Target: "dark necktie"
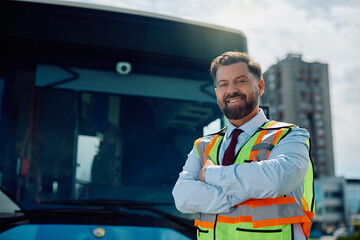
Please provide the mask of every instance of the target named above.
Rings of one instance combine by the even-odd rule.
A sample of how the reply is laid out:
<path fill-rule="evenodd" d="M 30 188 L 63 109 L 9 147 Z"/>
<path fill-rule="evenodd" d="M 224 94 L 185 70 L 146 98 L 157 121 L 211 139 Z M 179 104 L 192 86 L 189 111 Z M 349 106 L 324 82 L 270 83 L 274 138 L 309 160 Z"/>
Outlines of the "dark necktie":
<path fill-rule="evenodd" d="M 233 164 L 234 160 L 235 148 L 237 143 L 237 139 L 240 133 L 243 132 L 241 129 L 234 129 L 232 133 L 232 137 L 230 143 L 225 152 L 223 158 L 222 165 L 227 166 Z"/>

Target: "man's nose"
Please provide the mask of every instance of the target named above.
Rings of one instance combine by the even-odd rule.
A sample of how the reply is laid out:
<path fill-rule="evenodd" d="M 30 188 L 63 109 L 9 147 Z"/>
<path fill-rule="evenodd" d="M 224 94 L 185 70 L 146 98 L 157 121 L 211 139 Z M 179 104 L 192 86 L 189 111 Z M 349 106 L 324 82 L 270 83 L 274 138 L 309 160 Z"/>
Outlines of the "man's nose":
<path fill-rule="evenodd" d="M 227 90 L 229 94 L 234 93 L 239 91 L 238 87 L 235 85 L 237 84 L 231 83 L 228 85 L 228 89 Z"/>

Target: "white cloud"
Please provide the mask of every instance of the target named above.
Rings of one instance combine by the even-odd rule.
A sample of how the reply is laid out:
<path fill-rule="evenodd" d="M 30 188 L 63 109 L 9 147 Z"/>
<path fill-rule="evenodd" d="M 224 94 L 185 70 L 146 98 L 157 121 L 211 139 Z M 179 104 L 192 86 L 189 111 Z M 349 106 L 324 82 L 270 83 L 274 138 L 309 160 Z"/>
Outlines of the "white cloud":
<path fill-rule="evenodd" d="M 360 10 L 360 4 L 346 5 L 332 5 L 327 7 L 327 12 L 321 9 L 299 8 L 286 2 L 276 1 L 282 4 L 271 4 L 267 2 L 262 5 L 249 2 L 241 6 L 225 4 L 226 8 L 217 11 L 224 11 L 229 17 L 224 19 L 220 17 L 221 24 L 226 24 L 244 31 L 248 38 L 249 52 L 256 59 L 266 68 L 276 62 L 277 58 L 284 58 L 288 52 L 302 53 L 304 61 L 320 61 L 329 65 L 330 90 L 331 95 L 335 166 L 337 175 L 349 177 L 360 178 L 360 166 L 356 149 L 360 144 L 359 136 L 360 130 L 355 126 L 360 118 L 360 99 L 359 95 L 360 85 L 359 73 L 360 69 L 360 46 L 358 42 L 360 38 L 360 18 L 358 14 Z M 237 9 L 243 9 L 237 14 Z"/>

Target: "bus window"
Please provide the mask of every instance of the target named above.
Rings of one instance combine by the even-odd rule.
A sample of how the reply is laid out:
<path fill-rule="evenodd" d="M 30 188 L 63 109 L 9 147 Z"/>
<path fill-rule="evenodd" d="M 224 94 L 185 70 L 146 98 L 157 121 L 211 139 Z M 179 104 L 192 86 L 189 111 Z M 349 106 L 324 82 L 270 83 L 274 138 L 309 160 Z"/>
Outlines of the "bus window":
<path fill-rule="evenodd" d="M 156 79 L 156 76 L 138 76 L 140 84 L 136 87 L 128 88 L 119 83 L 120 87 L 106 88 L 106 83 L 114 81 L 128 81 L 117 77 L 116 73 L 101 72 L 85 69 L 76 69 L 78 78 L 72 81 L 55 85 L 48 82 L 63 78 L 58 67 L 37 67 L 35 82 L 31 84 L 22 76 L 17 79 L 18 88 L 24 91 L 17 96 L 19 115 L 15 116 L 18 123 L 16 130 L 20 150 L 18 154 L 20 160 L 18 168 L 27 163 L 29 170 L 19 175 L 17 183 L 17 200 L 46 201 L 73 199 L 91 199 L 104 198 L 132 200 L 172 201 L 170 193 L 195 139 L 203 134 L 203 126 L 212 122 L 210 129 L 219 128 L 219 120 L 213 121 L 221 116 L 214 99 L 210 95 L 203 92 L 200 87 L 203 83 L 189 80 L 189 84 L 181 87 L 188 91 L 193 91 L 190 95 L 175 93 L 179 86 L 179 79 L 167 78 L 165 88 L 160 88 L 146 84 L 147 79 Z M 204 101 L 194 101 L 194 94 Z M 101 85 L 96 85 L 96 79 L 101 79 Z M 137 89 L 137 94 L 133 94 L 130 89 Z M 154 191 L 165 194 L 153 195 Z M 30 99 L 32 104 L 23 104 Z M 161 82 L 164 78 L 159 77 Z"/>

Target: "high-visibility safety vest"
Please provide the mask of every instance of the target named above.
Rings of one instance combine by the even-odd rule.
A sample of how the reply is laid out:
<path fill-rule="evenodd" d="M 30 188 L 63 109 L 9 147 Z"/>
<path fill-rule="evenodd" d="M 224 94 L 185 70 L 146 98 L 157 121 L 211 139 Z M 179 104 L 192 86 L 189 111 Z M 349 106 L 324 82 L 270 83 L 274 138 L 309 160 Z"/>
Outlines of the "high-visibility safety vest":
<path fill-rule="evenodd" d="M 303 183 L 303 192 L 301 201 L 297 200 L 292 196 L 282 196 L 277 198 L 251 199 L 237 205 L 230 213 L 212 214 L 197 213 L 195 219 L 195 225 L 197 228 L 197 235 L 199 240 L 223 240 L 228 239 L 234 240 L 238 239 L 265 240 L 288 240 L 293 239 L 292 224 L 297 223 L 301 223 L 305 236 L 309 238 L 311 225 L 314 217 L 314 195 L 313 172 L 313 165 L 309 155 L 309 167 Z M 260 161 L 268 159 L 271 150 L 276 146 L 278 142 L 288 134 L 295 125 L 291 124 L 273 121 L 269 121 L 264 124 L 244 145 L 237 154 L 234 164 L 243 164 L 250 163 L 256 155 Z M 206 136 L 195 141 L 194 146 L 201 160 L 204 165 L 204 155 L 209 155 L 214 164 L 218 165 L 218 154 L 222 140 L 225 134 L 225 128 L 219 132 L 211 135 Z M 307 142 L 310 148 L 310 141 Z"/>

